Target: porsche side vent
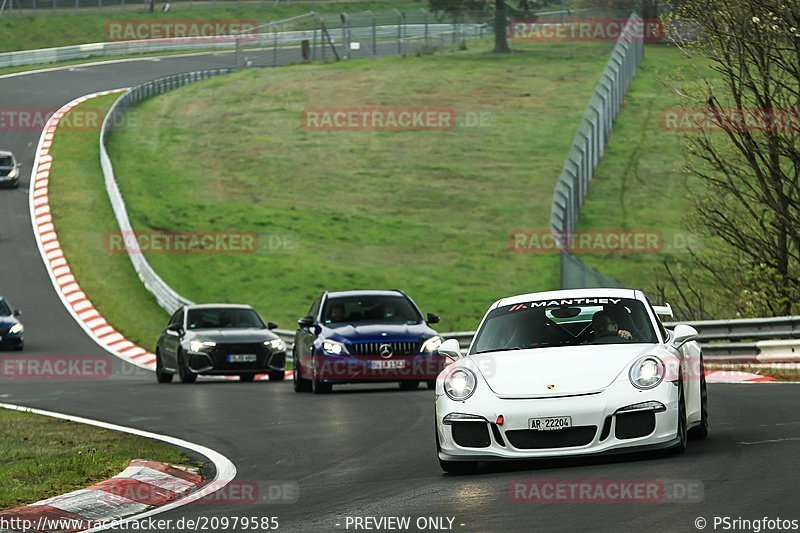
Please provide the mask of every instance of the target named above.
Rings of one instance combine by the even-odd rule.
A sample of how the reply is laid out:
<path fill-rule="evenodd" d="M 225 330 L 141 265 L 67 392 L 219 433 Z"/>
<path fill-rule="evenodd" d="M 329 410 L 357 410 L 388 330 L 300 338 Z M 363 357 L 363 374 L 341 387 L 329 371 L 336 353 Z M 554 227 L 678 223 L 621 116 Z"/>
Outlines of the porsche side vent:
<path fill-rule="evenodd" d="M 640 412 L 620 413 L 616 415 L 615 435 L 617 439 L 629 439 L 641 437 L 651 434 L 655 429 L 655 413 L 651 411 Z"/>
<path fill-rule="evenodd" d="M 491 425 L 492 433 L 497 444 L 503 447 L 507 447 L 501 433 L 497 425 L 498 424 L 492 423 Z"/>
<path fill-rule="evenodd" d="M 487 423 L 471 422 L 454 422 L 452 425 L 452 433 L 454 442 L 461 447 L 478 448 L 490 447 L 490 439 L 488 427 Z"/>
<path fill-rule="evenodd" d="M 612 416 L 610 415 L 605 418 L 604 423 L 599 440 L 603 441 L 608 438 L 610 433 L 612 420 Z"/>

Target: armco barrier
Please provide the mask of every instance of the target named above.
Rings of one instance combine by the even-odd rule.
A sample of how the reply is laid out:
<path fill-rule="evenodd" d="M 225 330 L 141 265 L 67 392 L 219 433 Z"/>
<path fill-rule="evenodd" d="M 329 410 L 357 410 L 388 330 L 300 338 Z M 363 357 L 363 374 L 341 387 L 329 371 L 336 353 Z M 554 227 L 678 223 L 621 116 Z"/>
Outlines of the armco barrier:
<path fill-rule="evenodd" d="M 643 21 L 637 14 L 632 13 L 618 40 L 581 121 L 568 157 L 557 181 L 552 203 L 550 225 L 552 231 L 558 240 L 568 237 L 576 230 L 581 207 L 584 203 L 590 181 L 606 146 L 616 117 L 644 54 L 644 45 L 642 35 L 636 28 L 640 28 Z M 570 254 L 562 242 L 561 265 L 561 288 L 606 287 L 622 287 L 619 281 L 605 276 L 596 270 L 586 266 L 575 256 Z"/>

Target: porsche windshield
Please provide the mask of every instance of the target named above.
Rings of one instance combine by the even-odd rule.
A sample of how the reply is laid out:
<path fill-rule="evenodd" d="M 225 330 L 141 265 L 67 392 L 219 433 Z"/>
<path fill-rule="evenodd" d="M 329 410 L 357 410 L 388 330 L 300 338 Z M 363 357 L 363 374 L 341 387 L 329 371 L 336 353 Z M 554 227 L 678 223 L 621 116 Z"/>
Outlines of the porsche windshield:
<path fill-rule="evenodd" d="M 633 299 L 615 298 L 576 298 L 527 302 L 498 308 L 490 312 L 477 335 L 471 353 L 563 346 L 609 344 L 654 343 L 658 341 L 650 319 L 642 302 Z"/>

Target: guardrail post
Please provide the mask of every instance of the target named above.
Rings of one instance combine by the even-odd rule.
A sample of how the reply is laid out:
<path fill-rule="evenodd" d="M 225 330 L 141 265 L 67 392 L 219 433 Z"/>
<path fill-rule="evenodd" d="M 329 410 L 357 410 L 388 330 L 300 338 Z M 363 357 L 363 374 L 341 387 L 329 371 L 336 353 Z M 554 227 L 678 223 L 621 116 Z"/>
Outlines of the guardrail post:
<path fill-rule="evenodd" d="M 373 12 L 369 11 L 371 16 L 372 36 L 372 53 L 373 57 L 377 57 L 377 37 L 376 33 L 377 19 L 376 15 Z"/>
<path fill-rule="evenodd" d="M 401 12 L 398 8 L 393 10 L 397 15 L 397 54 L 402 56 L 402 46 L 401 42 L 402 36 L 402 19 Z"/>
<path fill-rule="evenodd" d="M 273 67 L 277 66 L 277 59 L 278 39 L 277 26 L 273 23 L 272 25 L 273 37 L 273 58 L 272 65 Z"/>

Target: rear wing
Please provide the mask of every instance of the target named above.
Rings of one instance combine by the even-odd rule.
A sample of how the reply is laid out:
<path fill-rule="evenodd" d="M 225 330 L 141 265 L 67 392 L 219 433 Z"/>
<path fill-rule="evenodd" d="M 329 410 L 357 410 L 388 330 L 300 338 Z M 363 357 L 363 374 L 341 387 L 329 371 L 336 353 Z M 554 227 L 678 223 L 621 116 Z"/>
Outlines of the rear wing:
<path fill-rule="evenodd" d="M 673 311 L 671 306 L 668 302 L 663 306 L 653 306 L 655 313 L 660 316 L 665 316 L 674 317 Z"/>

